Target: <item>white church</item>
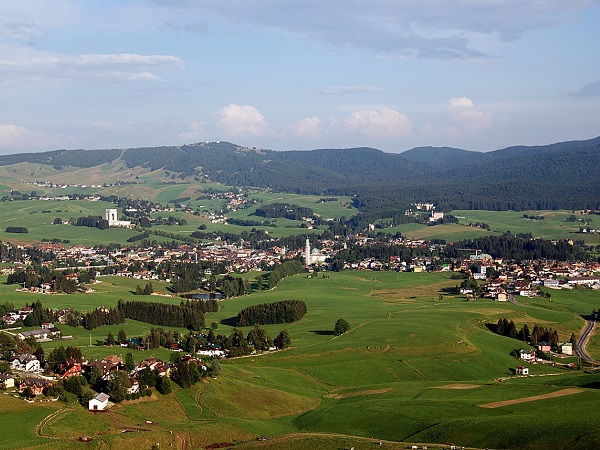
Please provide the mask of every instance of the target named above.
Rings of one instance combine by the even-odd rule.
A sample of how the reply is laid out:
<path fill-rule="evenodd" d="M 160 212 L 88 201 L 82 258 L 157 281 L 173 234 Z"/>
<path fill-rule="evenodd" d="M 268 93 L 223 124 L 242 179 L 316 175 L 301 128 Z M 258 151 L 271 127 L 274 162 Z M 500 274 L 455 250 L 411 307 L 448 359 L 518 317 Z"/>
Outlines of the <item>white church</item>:
<path fill-rule="evenodd" d="M 321 264 L 325 262 L 328 256 L 320 252 L 316 249 L 311 249 L 310 242 L 308 238 L 306 240 L 304 256 L 306 266 L 310 266 L 316 264 Z"/>
<path fill-rule="evenodd" d="M 105 212 L 105 218 L 108 222 L 110 227 L 128 227 L 132 226 L 130 221 L 117 220 L 117 209 L 106 209 Z"/>

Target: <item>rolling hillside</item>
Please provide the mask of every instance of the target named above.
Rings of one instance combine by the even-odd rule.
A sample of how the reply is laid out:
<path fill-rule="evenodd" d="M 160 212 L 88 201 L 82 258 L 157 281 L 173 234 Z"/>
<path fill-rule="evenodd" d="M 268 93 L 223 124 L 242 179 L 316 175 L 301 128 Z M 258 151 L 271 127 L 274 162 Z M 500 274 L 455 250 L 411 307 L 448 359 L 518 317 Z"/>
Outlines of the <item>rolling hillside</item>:
<path fill-rule="evenodd" d="M 118 177 L 115 168 L 135 175 L 161 170 L 172 176 L 193 178 L 197 181 L 208 180 L 226 184 L 263 187 L 281 191 L 311 194 L 354 195 L 358 197 L 356 205 L 367 211 L 401 207 L 415 201 L 435 201 L 440 209 L 485 209 L 496 210 L 515 209 L 600 209 L 600 171 L 600 137 L 591 140 L 566 142 L 534 147 L 519 146 L 483 153 L 445 147 L 420 147 L 398 154 L 386 153 L 373 148 L 323 149 L 308 151 L 276 151 L 244 148 L 229 142 L 200 143 L 182 146 L 99 150 L 59 150 L 42 153 L 31 153 L 0 156 L 0 166 L 10 166 L 28 163 L 50 167 L 56 171 L 55 179 L 75 169 L 87 169 L 105 166 L 100 171 Z"/>

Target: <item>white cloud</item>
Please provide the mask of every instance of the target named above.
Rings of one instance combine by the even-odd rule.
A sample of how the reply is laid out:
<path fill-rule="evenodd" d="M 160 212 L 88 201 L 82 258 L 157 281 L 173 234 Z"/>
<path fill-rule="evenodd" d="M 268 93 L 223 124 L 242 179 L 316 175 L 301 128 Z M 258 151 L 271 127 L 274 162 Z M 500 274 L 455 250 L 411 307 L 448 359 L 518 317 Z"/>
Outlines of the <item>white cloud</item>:
<path fill-rule="evenodd" d="M 453 98 L 449 99 L 448 104 L 451 107 L 470 107 L 474 106 L 474 105 L 473 101 L 469 98 L 465 97 L 456 97 L 458 98 Z"/>
<path fill-rule="evenodd" d="M 189 129 L 182 132 L 178 135 L 182 140 L 188 143 L 196 142 L 204 140 L 205 135 L 205 129 L 206 121 L 198 121 L 190 123 Z"/>
<path fill-rule="evenodd" d="M 6 124 L 0 124 L 0 152 L 5 153 L 13 153 L 16 151 L 30 151 L 49 150 L 59 146 L 63 147 L 73 142 L 72 137 L 64 134 L 48 134 L 28 128 L 24 126 L 15 124 L 8 123 Z"/>
<path fill-rule="evenodd" d="M 459 125 L 461 129 L 473 133 L 478 133 L 491 127 L 492 123 L 492 118 L 490 114 L 482 111 L 470 110 L 462 110 L 453 115 L 454 119 Z"/>
<path fill-rule="evenodd" d="M 15 39 L 30 41 L 39 39 L 43 36 L 43 32 L 38 28 L 38 24 L 33 21 L 12 19 L 8 18 L 0 22 L 0 36 Z"/>
<path fill-rule="evenodd" d="M 310 117 L 301 120 L 296 123 L 293 128 L 295 135 L 299 137 L 314 138 L 318 138 L 321 136 L 320 125 L 320 119 L 317 117 Z"/>
<path fill-rule="evenodd" d="M 226 136 L 230 138 L 239 137 L 258 137 L 267 135 L 269 132 L 268 125 L 263 115 L 254 107 L 250 105 L 240 105 L 232 103 L 218 111 L 215 115 L 219 117 L 217 125 Z"/>
<path fill-rule="evenodd" d="M 239 27 L 240 23 L 262 28 L 278 29 L 291 34 L 304 36 L 337 47 L 352 47 L 389 55 L 436 58 L 474 58 L 486 56 L 491 41 L 504 42 L 517 39 L 529 30 L 549 27 L 572 20 L 573 15 L 590 5 L 599 4 L 598 0 L 557 0 L 533 1 L 511 0 L 424 0 L 417 2 L 406 0 L 355 0 L 351 1 L 333 0 L 328 1 L 314 0 L 264 0 L 252 2 L 245 0 L 233 0 L 225 2 L 221 0 L 149 0 L 147 4 L 167 8 L 163 11 L 172 11 L 174 7 L 191 8 L 196 13 L 219 16 L 230 22 L 232 27 Z"/>
<path fill-rule="evenodd" d="M 383 108 L 379 109 L 366 109 L 353 111 L 350 115 L 344 119 L 343 124 L 347 131 L 360 133 L 372 138 L 379 138 L 381 139 L 389 137 L 408 136 L 411 132 L 413 126 L 409 118 L 405 115 L 391 108 Z"/>
<path fill-rule="evenodd" d="M 0 67 L 5 73 L 5 82 L 28 83 L 36 83 L 36 80 L 46 82 L 50 80 L 61 83 L 68 82 L 72 83 L 92 80 L 155 81 L 163 79 L 157 73 L 178 70 L 184 68 L 184 63 L 182 59 L 176 56 L 166 55 L 144 55 L 132 53 L 106 54 L 90 54 L 68 55 L 45 52 L 31 47 L 11 46 L 0 46 Z"/>

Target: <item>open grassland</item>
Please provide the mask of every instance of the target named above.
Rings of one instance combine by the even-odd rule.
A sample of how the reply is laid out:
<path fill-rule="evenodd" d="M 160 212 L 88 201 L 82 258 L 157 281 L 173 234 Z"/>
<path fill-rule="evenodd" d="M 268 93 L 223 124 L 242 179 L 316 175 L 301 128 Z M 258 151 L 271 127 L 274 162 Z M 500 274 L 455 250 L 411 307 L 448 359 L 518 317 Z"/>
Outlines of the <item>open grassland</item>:
<path fill-rule="evenodd" d="M 458 218 L 459 224 L 430 225 L 411 223 L 398 225 L 393 227 L 383 229 L 387 233 L 392 234 L 399 232 L 404 236 L 411 239 L 442 239 L 450 242 L 492 235 L 501 235 L 508 232 L 514 235 L 522 233 L 531 233 L 534 237 L 554 240 L 561 239 L 583 240 L 588 245 L 600 245 L 600 234 L 579 233 L 580 227 L 600 228 L 600 216 L 584 214 L 570 211 L 504 211 L 454 210 L 449 213 Z M 469 226 L 478 222 L 489 225 L 489 230 L 473 226 Z M 524 218 L 523 215 L 543 217 L 545 219 L 536 219 Z M 566 220 L 573 214 L 578 221 L 572 222 Z"/>
<path fill-rule="evenodd" d="M 600 245 L 600 235 L 594 235 L 582 233 L 578 233 L 580 227 L 600 228 L 600 216 L 584 214 L 570 211 L 489 211 L 455 210 L 450 213 L 459 219 L 460 224 L 465 225 L 476 222 L 485 223 L 490 226 L 490 232 L 497 233 L 503 233 L 509 231 L 513 234 L 524 233 L 531 233 L 535 238 L 554 239 L 580 239 L 591 245 Z M 523 215 L 544 217 L 540 220 L 537 220 L 523 217 Z M 573 214 L 578 221 L 572 222 L 566 221 Z"/>
<path fill-rule="evenodd" d="M 69 225 L 52 225 L 55 218 L 60 218 L 64 221 L 92 215 L 97 215 L 104 217 L 106 208 L 115 208 L 112 203 L 97 201 L 80 200 L 64 201 L 27 200 L 23 201 L 0 202 L 0 240 L 17 243 L 36 243 L 46 239 L 52 239 L 69 240 L 71 245 L 82 244 L 91 246 L 97 244 L 120 243 L 126 243 L 126 239 L 138 233 L 124 229 L 114 228 L 103 230 L 87 227 L 80 227 Z M 28 228 L 28 233 L 24 234 L 6 233 L 5 228 L 12 226 Z"/>
<path fill-rule="evenodd" d="M 114 243 L 127 244 L 127 239 L 139 233 L 132 230 L 113 228 L 106 230 L 68 225 L 52 225 L 54 219 L 58 218 L 67 221 L 91 215 L 104 217 L 106 208 L 115 208 L 114 203 L 84 200 L 18 200 L 12 201 L 0 202 L 0 240 L 25 244 L 37 243 L 43 240 L 57 239 L 68 242 L 72 245 L 77 244 L 89 245 Z M 188 237 L 202 225 L 206 226 L 208 231 L 220 231 L 240 234 L 253 228 L 264 229 L 275 237 L 295 235 L 306 232 L 316 232 L 301 227 L 305 222 L 280 218 L 275 219 L 276 227 L 253 226 L 249 227 L 210 222 L 208 212 L 222 210 L 227 202 L 221 199 L 196 200 L 201 191 L 203 185 L 186 183 L 174 184 L 165 184 L 161 182 L 111 187 L 102 190 L 77 188 L 59 189 L 50 189 L 49 195 L 63 195 L 71 193 L 88 193 L 97 192 L 105 195 L 114 194 L 124 197 L 149 199 L 163 205 L 173 206 L 175 200 L 185 197 L 192 197 L 189 201 L 181 202 L 192 211 L 197 211 L 197 216 L 187 210 L 157 212 L 152 214 L 152 218 L 161 218 L 174 217 L 185 220 L 186 224 L 179 226 L 156 225 L 151 229 Z M 250 196 L 265 203 L 280 202 L 292 203 L 312 208 L 316 214 L 324 218 L 349 217 L 357 211 L 350 207 L 350 199 L 346 197 L 334 202 L 318 203 L 319 197 L 272 193 L 265 191 L 258 191 Z M 265 220 L 253 214 L 258 205 L 229 212 L 228 217 L 245 220 L 260 221 Z M 24 234 L 6 233 L 5 229 L 12 226 L 27 227 L 28 233 Z M 28 193 L 38 186 L 27 185 L 21 190 Z M 150 239 L 161 241 L 168 238 L 151 235 Z M 221 191 L 228 188 L 221 186 Z M 8 195 L 12 188 L 8 188 Z M 44 189 L 38 189 L 39 193 Z"/>
<path fill-rule="evenodd" d="M 297 323 L 264 326 L 273 337 L 285 327 L 292 335 L 292 348 L 223 362 L 221 376 L 187 390 L 176 388 L 172 394 L 119 405 L 108 414 L 93 415 L 76 406 L 47 424 L 42 435 L 60 437 L 67 448 L 77 444 L 69 440 L 81 434 L 93 435 L 92 448 L 145 448 L 155 442 L 175 448 L 205 448 L 219 442 L 243 448 L 315 449 L 320 448 L 367 448 L 382 441 L 382 448 L 400 448 L 397 441 L 463 445 L 481 448 L 595 448 L 599 447 L 600 416 L 597 407 L 600 397 L 600 375 L 544 365 L 529 365 L 531 377 L 514 377 L 510 369 L 521 363 L 509 355 L 511 351 L 526 347 L 524 343 L 491 333 L 484 325 L 504 316 L 519 323 L 557 328 L 561 339 L 566 341 L 572 332 L 578 333 L 584 321 L 578 316 L 598 307 L 600 293 L 592 291 L 552 291 L 552 299 L 519 299 L 520 305 L 482 300 L 468 302 L 463 298 L 444 294 L 459 282 L 438 274 L 363 272 L 327 273 L 328 278 L 299 275 L 283 280 L 276 289 L 220 302 L 220 312 L 207 314 L 207 322 L 222 321 L 216 333 L 230 334 L 229 320 L 245 306 L 286 299 L 301 299 L 308 305 L 308 314 Z M 98 294 L 104 305 L 114 291 L 114 298 L 131 295 L 131 283 L 114 277 L 101 282 L 106 294 Z M 331 332 L 338 317 L 348 320 L 352 329 L 339 337 Z M 118 349 L 106 347 L 84 347 L 85 356 L 115 353 Z M 85 346 L 87 331 L 68 329 L 80 346 Z M 147 324 L 126 322 L 128 334 L 142 333 Z M 119 326 L 93 329 L 94 337 L 118 332 Z M 554 398 L 555 393 L 568 388 L 580 388 L 581 393 Z M 479 407 L 492 402 L 508 402 L 504 407 L 491 409 Z M 78 294 L 79 300 L 91 307 L 95 297 Z M 49 413 L 45 412 L 27 420 L 30 428 Z M 58 296 L 42 302 L 74 302 L 67 296 Z M 149 352 L 136 352 L 136 360 L 149 356 Z M 31 445 L 41 441 L 31 431 Z M 168 359 L 168 352 L 150 352 Z M 533 397 L 537 400 L 525 403 L 517 400 Z M 258 436 L 267 436 L 267 441 L 255 441 Z M 43 406 L 33 404 L 31 412 Z M 136 432 L 121 433 L 126 428 Z"/>
<path fill-rule="evenodd" d="M 530 233 L 537 238 L 582 240 L 591 245 L 600 245 L 600 234 L 578 233 L 580 226 L 594 227 L 595 218 L 600 225 L 600 216 L 574 214 L 581 222 L 566 222 L 572 213 L 568 211 L 530 211 L 525 213 L 509 211 L 453 211 L 461 223 L 429 226 L 421 224 L 405 224 L 383 230 L 388 233 L 399 232 L 410 239 L 442 239 L 450 242 L 490 235 L 499 235 L 509 231 L 513 234 Z M 0 240 L 18 243 L 35 243 L 45 239 L 69 240 L 71 244 L 91 245 L 115 243 L 126 244 L 128 238 L 139 233 L 132 230 L 113 228 L 105 230 L 67 225 L 52 225 L 54 218 L 60 218 L 64 221 L 90 215 L 104 216 L 105 208 L 115 208 L 114 204 L 100 201 L 74 200 L 66 201 L 21 200 L 0 203 Z M 178 226 L 156 225 L 151 229 L 188 237 L 202 225 L 209 231 L 219 231 L 239 234 L 254 228 L 263 229 L 273 236 L 278 237 L 317 232 L 306 228 L 304 222 L 282 218 L 272 219 L 278 226 L 242 226 L 210 222 L 209 212 L 222 210 L 228 203 L 222 199 L 196 200 L 205 185 L 189 183 L 167 184 L 156 181 L 142 184 L 127 186 L 127 194 L 119 191 L 124 187 L 116 186 L 104 189 L 100 193 L 139 198 L 147 198 L 161 204 L 173 206 L 176 199 L 187 197 L 192 198 L 184 202 L 186 210 L 156 212 L 151 215 L 155 218 L 172 216 L 186 221 L 185 225 Z M 226 214 L 229 218 L 259 222 L 266 219 L 252 214 L 260 204 L 283 202 L 312 208 L 315 213 L 323 218 L 349 217 L 357 213 L 348 197 L 340 197 L 336 201 L 320 203 L 318 196 L 273 193 L 265 190 L 252 190 L 247 198 L 258 200 L 262 203 L 230 211 Z M 30 231 L 26 234 L 5 233 L 5 229 L 10 226 L 25 226 Z M 483 222 L 490 225 L 490 230 L 469 226 L 471 222 Z M 544 220 L 523 219 L 523 214 L 542 216 Z M 161 241 L 167 238 L 151 235 L 150 239 Z M 57 195 L 67 193 L 57 188 Z M 224 191 L 228 187 L 218 186 Z M 82 189 L 74 188 L 77 193 Z"/>

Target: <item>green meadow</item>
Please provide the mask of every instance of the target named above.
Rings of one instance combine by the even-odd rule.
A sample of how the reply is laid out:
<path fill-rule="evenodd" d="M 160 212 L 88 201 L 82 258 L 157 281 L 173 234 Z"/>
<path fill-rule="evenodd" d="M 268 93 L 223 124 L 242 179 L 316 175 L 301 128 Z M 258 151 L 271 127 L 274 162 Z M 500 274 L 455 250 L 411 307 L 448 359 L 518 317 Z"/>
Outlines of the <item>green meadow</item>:
<path fill-rule="evenodd" d="M 586 449 L 599 447 L 600 415 L 597 406 L 600 399 L 600 375 L 587 370 L 572 370 L 562 366 L 530 365 L 530 377 L 514 377 L 512 369 L 521 363 L 509 354 L 527 344 L 491 333 L 484 325 L 505 317 L 518 323 L 558 328 L 560 339 L 566 340 L 584 326 L 579 314 L 587 314 L 600 303 L 599 291 L 552 291 L 551 299 L 519 299 L 518 305 L 446 295 L 446 290 L 459 282 L 441 274 L 360 271 L 356 272 L 326 273 L 326 277 L 299 275 L 283 280 L 276 289 L 220 302 L 219 312 L 207 314 L 206 322 L 220 321 L 217 333 L 229 334 L 232 328 L 227 324 L 242 308 L 254 304 L 297 298 L 307 303 L 308 313 L 297 323 L 264 326 L 272 337 L 285 327 L 292 336 L 292 348 L 222 362 L 222 375 L 185 390 L 177 388 L 166 397 L 154 392 L 151 397 L 116 405 L 108 414 L 93 415 L 77 405 L 49 420 L 37 435 L 35 424 L 62 404 L 27 404 L 25 430 L 19 433 L 6 426 L 3 448 L 14 438 L 20 447 L 55 448 L 58 438 L 62 447 L 73 448 L 80 445 L 72 440 L 84 434 L 92 436 L 91 448 L 149 448 L 154 443 L 175 448 L 212 448 L 223 443 L 241 448 L 317 449 L 322 448 L 370 448 L 381 441 L 381 448 L 406 448 L 409 442 L 484 448 L 512 448 L 527 449 L 560 448 Z M 44 305 L 63 306 L 80 304 L 81 310 L 99 304 L 110 306 L 120 298 L 132 297 L 133 282 L 119 277 L 102 277 L 96 293 L 40 297 Z M 89 358 L 126 353 L 126 349 L 89 346 L 89 331 L 63 327 Z M 129 336 L 149 330 L 149 325 L 129 320 L 125 325 L 99 328 L 91 332 L 93 340 L 123 327 Z M 34 298 L 3 286 L 0 295 L 20 305 Z M 352 329 L 339 337 L 332 334 L 336 319 L 345 318 Z M 489 403 L 525 399 L 538 395 L 536 401 L 507 403 L 494 409 L 480 406 Z M 168 351 L 135 352 L 136 361 L 151 355 L 169 358 Z M 593 355 L 600 357 L 597 337 L 589 344 Z M 15 401 L 2 408 L 7 413 L 25 403 Z M 149 301 L 178 301 L 174 299 L 145 297 Z M 564 389 L 572 389 L 567 396 L 552 397 Z M 568 358 L 557 362 L 577 362 L 576 358 Z"/>

